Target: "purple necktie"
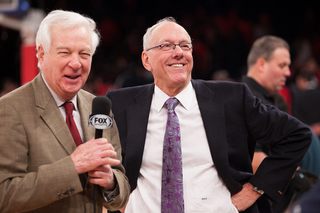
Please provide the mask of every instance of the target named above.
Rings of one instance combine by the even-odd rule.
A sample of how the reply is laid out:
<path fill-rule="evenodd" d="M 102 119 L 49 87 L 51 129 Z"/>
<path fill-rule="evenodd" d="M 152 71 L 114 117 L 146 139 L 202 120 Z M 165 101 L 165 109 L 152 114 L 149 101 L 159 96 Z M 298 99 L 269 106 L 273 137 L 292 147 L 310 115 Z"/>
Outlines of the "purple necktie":
<path fill-rule="evenodd" d="M 167 124 L 166 128 L 163 149 L 163 156 L 162 177 L 161 200 L 161 213 L 184 213 L 183 187 L 182 160 L 181 146 L 180 137 L 180 130 L 179 121 L 174 109 L 178 105 L 179 101 L 175 98 L 169 98 L 165 103 L 168 109 L 168 113 Z"/>

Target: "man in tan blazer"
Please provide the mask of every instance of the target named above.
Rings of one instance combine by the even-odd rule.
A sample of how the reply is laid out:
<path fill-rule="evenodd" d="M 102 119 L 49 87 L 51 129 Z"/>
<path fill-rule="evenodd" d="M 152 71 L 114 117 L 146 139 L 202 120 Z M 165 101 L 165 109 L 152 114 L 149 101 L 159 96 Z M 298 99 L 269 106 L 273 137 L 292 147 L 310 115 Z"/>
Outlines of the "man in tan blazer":
<path fill-rule="evenodd" d="M 81 89 L 85 83 L 90 72 L 92 57 L 99 42 L 99 36 L 96 31 L 94 21 L 79 14 L 57 10 L 50 13 L 41 23 L 36 37 L 38 64 L 41 71 L 34 80 L 4 96 L 0 100 L 0 213 L 15 212 L 67 213 L 94 212 L 94 203 L 96 203 L 96 212 L 102 213 L 102 206 L 110 210 L 116 210 L 123 207 L 128 199 L 130 188 L 121 163 L 121 150 L 117 128 L 115 124 L 103 132 L 103 138 L 94 139 L 95 128 L 88 126 L 88 116 L 92 111 L 91 107 L 94 96 Z M 76 145 L 66 123 L 66 113 L 64 107 L 65 101 L 71 101 L 74 105 L 73 116 L 83 142 L 80 146 Z M 99 186 L 94 200 L 94 183 Z"/>

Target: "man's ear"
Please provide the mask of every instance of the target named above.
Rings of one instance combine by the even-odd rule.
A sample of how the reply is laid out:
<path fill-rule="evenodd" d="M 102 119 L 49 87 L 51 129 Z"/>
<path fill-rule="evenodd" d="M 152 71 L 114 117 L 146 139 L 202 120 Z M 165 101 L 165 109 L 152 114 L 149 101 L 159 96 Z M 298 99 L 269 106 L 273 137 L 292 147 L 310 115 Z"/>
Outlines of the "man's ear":
<path fill-rule="evenodd" d="M 256 64 L 259 71 L 259 72 L 263 72 L 265 70 L 265 66 L 267 63 L 267 61 L 263 58 L 258 58 Z"/>
<path fill-rule="evenodd" d="M 44 54 L 44 50 L 42 46 L 43 45 L 39 45 L 37 49 L 37 55 L 39 62 L 43 60 Z"/>
<path fill-rule="evenodd" d="M 146 51 L 143 51 L 141 57 L 143 66 L 144 66 L 146 70 L 151 71 L 152 71 L 152 67 L 149 61 L 149 57 Z"/>

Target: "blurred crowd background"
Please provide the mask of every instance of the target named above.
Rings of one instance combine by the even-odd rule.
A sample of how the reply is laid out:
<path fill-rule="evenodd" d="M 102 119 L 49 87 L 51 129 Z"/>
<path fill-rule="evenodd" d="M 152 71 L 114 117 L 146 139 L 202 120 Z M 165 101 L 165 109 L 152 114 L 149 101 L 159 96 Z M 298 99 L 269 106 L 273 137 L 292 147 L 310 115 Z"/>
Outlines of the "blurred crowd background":
<path fill-rule="evenodd" d="M 192 75 L 193 79 L 235 81 L 241 81 L 242 76 L 247 73 L 247 56 L 252 45 L 255 40 L 265 35 L 274 35 L 282 38 L 290 44 L 291 63 L 290 67 L 291 75 L 287 81 L 287 86 L 281 93 L 286 99 L 290 107 L 294 105 L 297 118 L 311 126 L 316 135 L 320 138 L 320 70 L 319 66 L 320 58 L 320 8 L 315 0 L 195 0 L 191 1 L 157 0 L 17 0 L 21 2 L 28 2 L 27 8 L 35 8 L 47 13 L 55 9 L 69 10 L 85 14 L 95 20 L 101 35 L 101 42 L 93 58 L 92 69 L 84 89 L 96 95 L 105 95 L 107 91 L 119 88 L 140 85 L 153 82 L 152 74 L 145 70 L 141 62 L 142 38 L 147 28 L 155 24 L 158 20 L 168 16 L 173 16 L 190 34 L 193 44 L 194 67 Z M 19 31 L 0 24 L 0 97 L 21 85 L 21 47 L 23 40 Z M 22 20 L 27 11 L 18 13 L 5 14 L 13 19 Z M 0 2 L 9 2 L 12 0 L 0 0 Z M 291 107 L 289 111 L 291 115 Z"/>
<path fill-rule="evenodd" d="M 41 9 L 46 13 L 54 9 L 70 10 L 86 14 L 95 20 L 102 37 L 101 43 L 94 56 L 91 73 L 85 89 L 97 95 L 104 95 L 108 90 L 153 82 L 152 75 L 143 68 L 140 57 L 142 50 L 142 38 L 146 29 L 158 20 L 167 16 L 173 16 L 189 33 L 193 40 L 193 52 L 195 64 L 193 71 L 193 79 L 213 79 L 239 81 L 246 72 L 246 59 L 250 48 L 254 40 L 266 34 L 276 35 L 284 39 L 290 44 L 292 64 L 291 68 L 293 76 L 296 70 L 307 69 L 315 73 L 319 73 L 320 50 L 320 8 L 316 6 L 317 1 L 303 0 L 305 1 L 269 0 L 256 1 L 250 0 L 203 0 L 191 1 L 155 0 L 149 1 L 141 0 L 29 0 L 30 7 Z M 19 32 L 0 25 L 0 68 L 1 90 L 9 90 L 20 85 L 20 53 L 21 37 Z"/>

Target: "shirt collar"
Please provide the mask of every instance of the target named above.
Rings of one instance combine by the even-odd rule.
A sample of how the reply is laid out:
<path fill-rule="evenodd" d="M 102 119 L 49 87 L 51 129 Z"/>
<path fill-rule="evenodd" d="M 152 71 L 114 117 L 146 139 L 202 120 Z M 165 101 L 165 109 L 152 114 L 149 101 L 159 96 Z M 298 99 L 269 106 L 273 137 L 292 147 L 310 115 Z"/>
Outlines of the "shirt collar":
<path fill-rule="evenodd" d="M 175 96 L 179 101 L 182 106 L 187 110 L 189 110 L 191 106 L 192 99 L 195 94 L 191 81 L 190 81 L 187 87 L 177 95 Z M 165 101 L 171 96 L 169 96 L 165 93 L 158 87 L 155 84 L 155 88 L 153 101 L 155 101 L 155 105 L 158 112 L 162 109 L 165 103 Z"/>
<path fill-rule="evenodd" d="M 269 98 L 273 98 L 272 94 L 269 93 L 265 88 L 260 85 L 257 81 L 250 77 L 244 76 L 242 80 L 245 83 L 251 86 L 253 89 L 262 93 L 264 97 Z"/>
<path fill-rule="evenodd" d="M 42 74 L 41 72 L 41 74 L 42 78 L 45 84 L 49 90 L 56 103 L 57 106 L 60 107 L 68 100 L 65 100 L 58 96 L 50 87 L 47 83 L 45 79 Z M 70 100 L 68 101 L 70 101 L 74 104 L 75 110 L 78 111 L 77 100 L 77 95 L 76 95 Z"/>

